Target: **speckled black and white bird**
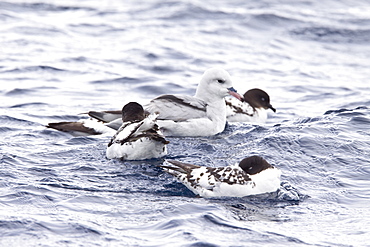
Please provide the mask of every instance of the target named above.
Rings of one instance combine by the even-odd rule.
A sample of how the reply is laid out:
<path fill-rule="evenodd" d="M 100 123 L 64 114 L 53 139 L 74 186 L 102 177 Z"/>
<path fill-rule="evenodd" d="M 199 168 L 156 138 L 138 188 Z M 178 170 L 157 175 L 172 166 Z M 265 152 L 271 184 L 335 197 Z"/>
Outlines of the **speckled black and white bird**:
<path fill-rule="evenodd" d="M 227 121 L 232 122 L 246 122 L 265 123 L 268 117 L 267 110 L 270 109 L 274 112 L 277 110 L 270 104 L 270 98 L 268 94 L 264 91 L 260 89 L 255 88 L 247 91 L 244 95 L 243 100 L 241 101 L 230 97 L 225 99 L 227 111 Z"/>
<path fill-rule="evenodd" d="M 280 186 L 280 181 L 281 171 L 268 163 L 266 160 L 259 156 L 252 156 L 244 159 L 237 164 L 225 167 L 216 168 L 200 166 L 181 162 L 173 160 L 166 160 L 161 167 L 168 173 L 174 176 L 194 193 L 202 197 L 241 197 L 272 192 L 276 191 Z"/>
<path fill-rule="evenodd" d="M 142 106 L 135 102 L 130 102 L 123 107 L 122 112 L 122 119 L 123 123 L 109 143 L 106 151 L 106 155 L 108 159 L 119 158 L 126 160 L 139 160 L 164 157 L 167 153 L 167 149 L 166 145 L 169 143 L 164 137 L 160 131 L 156 121 L 158 114 L 154 113 L 147 116 L 146 115 Z"/>

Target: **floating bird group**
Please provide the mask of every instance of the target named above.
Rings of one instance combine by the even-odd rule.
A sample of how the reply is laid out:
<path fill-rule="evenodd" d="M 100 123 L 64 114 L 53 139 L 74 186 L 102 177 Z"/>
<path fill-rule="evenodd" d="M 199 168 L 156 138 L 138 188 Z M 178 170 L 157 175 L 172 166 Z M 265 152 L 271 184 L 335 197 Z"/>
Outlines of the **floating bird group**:
<path fill-rule="evenodd" d="M 220 68 L 212 68 L 205 71 L 199 83 L 194 96 L 182 95 L 162 95 L 151 100 L 148 104 L 143 106 L 136 102 L 131 102 L 125 105 L 121 111 L 92 111 L 88 112 L 91 119 L 72 122 L 49 123 L 47 127 L 70 133 L 76 136 L 81 136 L 103 134 L 113 135 L 105 150 L 107 159 L 119 158 L 125 160 L 140 160 L 158 158 L 167 155 L 167 141 L 164 136 L 212 136 L 222 132 L 227 122 L 251 122 L 264 123 L 267 118 L 267 109 L 275 110 L 270 103 L 269 95 L 261 89 L 252 89 L 246 92 L 242 98 L 232 86 L 232 81 L 228 72 Z M 280 176 L 281 172 L 259 156 L 252 156 L 242 160 L 239 164 L 220 168 L 207 167 L 184 163 L 173 160 L 166 160 L 161 167 L 168 173 L 174 176 L 195 194 L 204 197 L 215 197 L 232 196 L 239 197 L 276 191 L 280 185 Z"/>

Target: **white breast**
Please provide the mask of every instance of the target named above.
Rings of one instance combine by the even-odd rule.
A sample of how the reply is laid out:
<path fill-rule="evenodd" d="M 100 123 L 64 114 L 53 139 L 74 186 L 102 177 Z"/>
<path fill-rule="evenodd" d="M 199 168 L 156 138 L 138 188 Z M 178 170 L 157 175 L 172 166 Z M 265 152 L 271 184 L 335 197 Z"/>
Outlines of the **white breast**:
<path fill-rule="evenodd" d="M 126 160 L 141 160 L 154 158 L 158 158 L 162 157 L 167 154 L 167 147 L 163 143 L 152 140 L 148 138 L 142 138 L 134 142 L 129 142 L 122 145 L 118 143 L 114 143 L 109 147 L 107 148 L 106 153 L 107 158 L 111 159 L 114 158 L 122 158 Z"/>

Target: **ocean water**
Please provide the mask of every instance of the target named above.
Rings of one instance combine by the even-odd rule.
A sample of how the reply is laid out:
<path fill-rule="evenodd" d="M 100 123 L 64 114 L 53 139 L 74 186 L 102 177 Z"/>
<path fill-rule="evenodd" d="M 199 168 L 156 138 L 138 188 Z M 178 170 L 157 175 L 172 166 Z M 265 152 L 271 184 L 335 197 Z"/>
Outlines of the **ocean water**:
<path fill-rule="evenodd" d="M 316 1 L 264 0 L 260 1 L 222 0 L 212 2 L 193 0 L 164 1 L 154 0 L 131 1 L 87 0 L 80 1 L 32 0 L 0 1 L 0 135 L 0 246 L 370 246 L 370 160 L 370 3 L 365 0 L 328 0 Z M 214 66 L 224 67 L 232 75 L 234 86 L 240 93 L 255 87 L 268 91 L 277 113 L 270 112 L 268 122 L 261 125 L 246 123 L 227 124 L 225 131 L 217 136 L 196 138 L 192 137 L 170 138 L 168 158 L 196 164 L 216 167 L 234 163 L 249 155 L 260 155 L 282 170 L 282 186 L 276 193 L 240 198 L 205 199 L 197 197 L 158 167 L 164 160 L 131 161 L 109 160 L 105 158 L 105 149 L 110 136 L 73 137 L 44 127 L 48 122 L 75 121 L 85 117 L 86 111 L 118 109 L 131 100 L 145 103 L 162 93 L 193 94 L 204 70 Z"/>

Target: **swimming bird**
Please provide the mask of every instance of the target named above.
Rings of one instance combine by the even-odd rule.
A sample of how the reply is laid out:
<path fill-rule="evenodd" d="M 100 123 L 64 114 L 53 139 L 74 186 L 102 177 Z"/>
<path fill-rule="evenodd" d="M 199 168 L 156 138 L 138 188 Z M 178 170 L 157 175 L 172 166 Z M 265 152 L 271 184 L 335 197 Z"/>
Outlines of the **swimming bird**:
<path fill-rule="evenodd" d="M 281 171 L 268 163 L 266 160 L 259 156 L 251 156 L 244 159 L 237 164 L 219 168 L 200 166 L 181 162 L 173 160 L 166 160 L 161 167 L 168 173 L 174 176 L 190 190 L 194 193 L 202 197 L 241 197 L 277 191 L 276 190 L 280 187 L 280 181 Z"/>
<path fill-rule="evenodd" d="M 267 110 L 270 109 L 274 112 L 277 110 L 270 104 L 270 98 L 268 94 L 264 91 L 260 89 L 255 88 L 247 91 L 244 95 L 242 101 L 230 97 L 225 99 L 227 111 L 227 121 L 232 122 L 248 122 L 265 123 L 267 119 Z"/>
<path fill-rule="evenodd" d="M 227 95 L 232 95 L 241 101 L 241 97 L 232 86 L 232 81 L 228 72 L 220 68 L 212 68 L 205 71 L 197 88 L 195 96 L 179 95 L 162 95 L 150 101 L 144 108 L 147 112 L 151 113 L 158 112 L 157 122 L 161 130 L 165 136 L 210 136 L 218 134 L 224 130 L 226 122 L 226 107 L 224 99 Z M 106 112 L 89 111 L 89 116 L 97 119 L 106 122 L 106 126 L 117 129 L 122 124 L 122 120 L 119 119 L 120 115 L 116 111 Z"/>
<path fill-rule="evenodd" d="M 106 152 L 106 156 L 108 159 L 117 158 L 121 158 L 125 160 L 139 160 L 164 157 L 167 153 L 167 149 L 166 145 L 169 143 L 164 137 L 160 131 L 158 126 L 156 123 L 157 113 L 146 115 L 142 106 L 135 102 L 130 102 L 123 107 L 122 112 L 122 119 L 123 123 L 109 143 Z"/>

